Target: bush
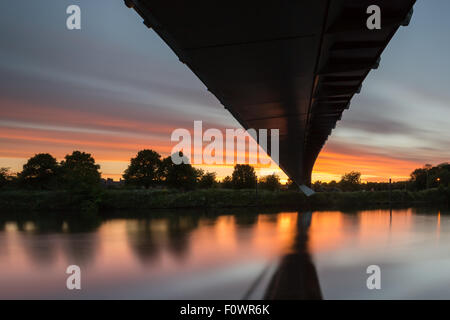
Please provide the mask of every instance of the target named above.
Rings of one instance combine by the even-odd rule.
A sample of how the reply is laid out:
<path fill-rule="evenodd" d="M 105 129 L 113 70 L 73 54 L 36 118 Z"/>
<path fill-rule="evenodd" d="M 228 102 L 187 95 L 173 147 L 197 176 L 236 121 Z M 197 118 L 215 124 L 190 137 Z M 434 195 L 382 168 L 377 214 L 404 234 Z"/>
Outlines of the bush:
<path fill-rule="evenodd" d="M 260 179 L 258 186 L 262 189 L 273 191 L 278 190 L 282 187 L 281 186 L 279 179 L 279 176 L 275 174 L 271 174 Z"/>
<path fill-rule="evenodd" d="M 213 188 L 217 186 L 216 175 L 214 172 L 208 172 L 204 174 L 203 173 L 199 180 L 198 184 L 200 189 L 208 189 Z"/>
<path fill-rule="evenodd" d="M 236 166 L 235 164 L 234 170 L 232 176 L 232 180 L 233 188 L 238 189 L 248 189 L 255 188 L 257 181 L 257 179 L 254 168 L 252 166 L 248 165 L 237 164 Z"/>

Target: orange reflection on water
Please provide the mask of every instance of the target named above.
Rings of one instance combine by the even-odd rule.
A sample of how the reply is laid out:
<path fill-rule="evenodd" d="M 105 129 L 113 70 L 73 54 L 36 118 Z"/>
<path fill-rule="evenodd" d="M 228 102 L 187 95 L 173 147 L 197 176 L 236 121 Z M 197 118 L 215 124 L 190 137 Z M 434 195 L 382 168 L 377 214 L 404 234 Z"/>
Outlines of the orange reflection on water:
<path fill-rule="evenodd" d="M 395 210 L 393 213 L 388 210 L 385 209 L 381 210 L 368 210 L 349 213 L 338 211 L 332 211 L 316 212 L 313 216 L 310 229 L 310 238 L 309 245 L 311 252 L 327 251 L 341 246 L 351 239 L 353 246 L 363 246 L 378 245 L 389 240 L 393 236 L 399 236 L 412 228 L 413 222 L 413 214 L 412 209 L 403 209 Z"/>
<path fill-rule="evenodd" d="M 234 216 L 220 216 L 216 221 L 215 232 L 214 237 L 216 241 L 215 243 L 215 247 L 222 252 L 227 252 L 236 250 L 236 224 Z M 213 239 L 209 239 L 210 242 L 214 241 Z"/>
<path fill-rule="evenodd" d="M 298 214 L 295 212 L 282 212 L 275 216 L 271 215 L 259 215 L 256 224 L 253 228 L 251 245 L 263 256 L 272 256 L 276 254 L 288 252 L 291 248 L 296 232 Z"/>
<path fill-rule="evenodd" d="M 350 266 L 373 259 L 398 261 L 406 254 L 414 255 L 421 247 L 425 256 L 431 254 L 441 247 L 443 252 L 449 236 L 444 231 L 450 229 L 450 217 L 444 213 L 419 211 L 415 209 L 348 211 L 307 212 L 283 212 L 275 214 L 262 214 L 240 211 L 233 215 L 206 214 L 201 212 L 172 212 L 135 218 L 101 220 L 93 224 L 88 220 L 86 226 L 80 226 L 80 219 L 32 220 L 0 223 L 0 297 L 39 297 L 45 292 L 63 297 L 69 294 L 64 286 L 66 278 L 65 270 L 68 265 L 75 264 L 80 265 L 83 271 L 83 278 L 89 289 L 104 293 L 128 294 L 132 289 L 138 296 L 153 297 L 177 297 L 178 292 L 184 292 L 189 298 L 190 290 L 212 290 L 201 292 L 201 297 L 210 297 L 211 292 L 221 298 L 222 288 L 234 281 L 234 285 L 241 290 L 237 297 L 241 297 L 263 271 L 280 261 L 296 261 L 283 258 L 287 256 L 305 260 L 313 265 Z M 433 244 L 441 237 L 439 247 L 425 246 L 431 235 Z"/>
<path fill-rule="evenodd" d="M 265 259 L 276 256 L 289 250 L 292 245 L 297 222 L 297 212 L 291 213 L 282 213 L 275 215 L 245 215 L 241 217 L 231 216 L 220 216 L 213 222 L 201 219 L 198 224 L 198 228 L 192 231 L 189 247 L 190 249 L 190 263 L 202 265 L 206 264 L 210 265 L 224 263 L 232 263 L 238 260 L 259 257 Z"/>
<path fill-rule="evenodd" d="M 296 213 L 280 213 L 277 217 L 277 234 L 278 238 L 276 242 L 279 243 L 280 249 L 287 250 L 291 250 L 297 230 L 298 214 Z"/>
<path fill-rule="evenodd" d="M 346 239 L 346 234 L 343 230 L 344 220 L 343 214 L 339 211 L 323 211 L 325 212 L 316 213 L 312 215 L 310 230 L 309 247 L 311 251 L 329 250 L 337 246 Z"/>

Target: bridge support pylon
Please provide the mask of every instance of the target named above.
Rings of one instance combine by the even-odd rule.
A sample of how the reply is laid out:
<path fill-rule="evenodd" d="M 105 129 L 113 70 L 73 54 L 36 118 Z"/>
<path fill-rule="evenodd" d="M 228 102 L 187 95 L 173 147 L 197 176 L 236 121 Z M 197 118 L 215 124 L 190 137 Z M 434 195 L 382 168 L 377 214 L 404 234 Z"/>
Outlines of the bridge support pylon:
<path fill-rule="evenodd" d="M 299 186 L 300 190 L 308 197 L 316 193 L 315 192 L 315 191 L 310 188 L 307 186 L 303 184 Z"/>

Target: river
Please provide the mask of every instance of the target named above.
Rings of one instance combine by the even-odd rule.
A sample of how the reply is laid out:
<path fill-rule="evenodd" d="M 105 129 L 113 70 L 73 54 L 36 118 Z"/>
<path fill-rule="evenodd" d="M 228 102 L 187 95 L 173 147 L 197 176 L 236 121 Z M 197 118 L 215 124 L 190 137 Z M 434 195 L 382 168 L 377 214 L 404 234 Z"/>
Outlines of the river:
<path fill-rule="evenodd" d="M 269 213 L 226 210 L 210 213 L 200 211 L 172 211 L 135 215 L 131 218 L 116 217 L 102 218 L 52 216 L 44 218 L 4 218 L 0 222 L 0 299 L 20 298 L 63 299 L 96 298 L 107 299 L 127 298 L 132 299 L 259 299 L 263 298 L 364 299 L 413 299 L 450 298 L 450 214 L 436 209 L 384 209 L 347 212 L 335 211 L 302 212 L 292 211 L 274 211 Z M 68 290 L 66 285 L 68 265 L 78 265 L 81 271 L 81 290 Z M 369 289 L 367 283 L 369 266 L 379 267 L 380 289 Z"/>

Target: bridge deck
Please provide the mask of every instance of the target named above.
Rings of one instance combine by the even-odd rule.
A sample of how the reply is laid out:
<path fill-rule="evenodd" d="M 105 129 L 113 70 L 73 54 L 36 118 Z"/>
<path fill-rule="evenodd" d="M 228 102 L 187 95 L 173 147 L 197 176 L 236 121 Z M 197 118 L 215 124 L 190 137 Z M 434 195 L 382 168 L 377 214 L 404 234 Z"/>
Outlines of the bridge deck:
<path fill-rule="evenodd" d="M 401 24 L 407 21 L 415 0 L 335 0 L 293 1 L 283 0 L 266 2 L 246 1 L 173 1 L 125 0 L 127 5 L 134 8 L 143 18 L 146 25 L 153 28 L 157 33 L 245 128 L 280 129 L 280 166 L 290 178 L 299 184 L 309 184 L 314 163 L 321 149 L 355 93 L 359 92 L 362 83 L 371 69 L 377 66 L 381 54 Z M 367 7 L 374 4 L 379 5 L 382 12 L 382 30 L 370 30 L 366 27 Z"/>

